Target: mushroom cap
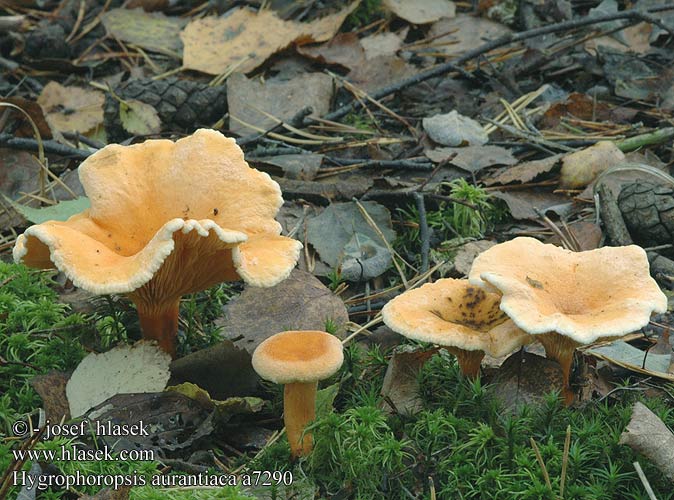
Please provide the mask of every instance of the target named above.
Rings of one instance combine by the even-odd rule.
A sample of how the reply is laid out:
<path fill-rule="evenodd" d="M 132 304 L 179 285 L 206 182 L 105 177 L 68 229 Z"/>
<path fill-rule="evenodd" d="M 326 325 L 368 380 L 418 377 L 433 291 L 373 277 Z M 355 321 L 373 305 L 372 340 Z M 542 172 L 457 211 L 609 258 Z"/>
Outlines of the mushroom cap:
<path fill-rule="evenodd" d="M 252 356 L 252 365 L 256 372 L 264 379 L 280 384 L 315 382 L 330 377 L 340 368 L 343 362 L 343 350 L 341 342 L 338 338 L 328 333 L 320 331 L 286 331 L 274 335 L 268 338 L 257 347 Z"/>
<path fill-rule="evenodd" d="M 445 346 L 455 347 L 469 351 L 480 350 L 496 357 L 502 356 L 529 342 L 529 336 L 517 328 L 499 308 L 500 295 L 484 291 L 480 288 L 469 284 L 468 280 L 447 278 L 407 291 L 388 302 L 382 310 L 382 316 L 386 325 L 393 330 L 409 338 Z"/>
<path fill-rule="evenodd" d="M 202 129 L 175 142 L 168 140 L 151 140 L 132 146 L 108 145 L 80 164 L 79 177 L 91 204 L 89 209 L 64 221 L 51 221 L 29 227 L 18 239 L 13 251 L 15 261 L 34 267 L 55 267 L 64 272 L 77 286 L 97 294 L 138 292 L 146 301 L 154 302 L 201 290 L 220 282 L 241 279 L 254 286 L 273 286 L 287 277 L 297 261 L 301 245 L 298 241 L 280 236 L 281 226 L 273 219 L 283 202 L 279 186 L 266 174 L 249 167 L 235 141 L 213 130 Z"/>
<path fill-rule="evenodd" d="M 520 237 L 487 249 L 476 258 L 469 274 L 469 281 L 488 290 L 498 290 L 503 294 L 500 307 L 521 329 L 530 334 L 554 332 L 567 336 L 580 344 L 589 344 L 602 337 L 621 336 L 635 331 L 648 324 L 652 312 L 663 313 L 667 311 L 667 299 L 649 273 L 649 265 L 645 251 L 639 246 L 607 247 L 581 252 L 574 252 L 549 244 L 544 244 L 533 238 Z"/>

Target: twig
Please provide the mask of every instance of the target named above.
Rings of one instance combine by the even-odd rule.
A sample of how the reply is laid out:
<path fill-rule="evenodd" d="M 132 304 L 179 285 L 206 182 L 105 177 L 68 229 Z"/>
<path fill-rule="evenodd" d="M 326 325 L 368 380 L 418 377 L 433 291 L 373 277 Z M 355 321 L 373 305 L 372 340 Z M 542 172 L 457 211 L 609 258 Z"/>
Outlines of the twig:
<path fill-rule="evenodd" d="M 564 498 L 564 494 L 566 479 L 569 453 L 570 449 L 571 433 L 571 428 L 570 423 L 567 427 L 562 459 L 562 463 L 560 483 L 560 498 Z"/>
<path fill-rule="evenodd" d="M 420 272 L 427 272 L 429 265 L 429 254 L 430 250 L 429 231 L 427 221 L 425 204 L 423 195 L 418 192 L 413 193 L 419 215 L 419 232 L 421 240 L 421 255 L 422 259 Z"/>
<path fill-rule="evenodd" d="M 283 128 L 284 122 L 280 122 L 275 125 L 266 131 L 258 134 L 253 134 L 239 138 L 236 141 L 238 145 L 242 147 L 257 142 L 270 133 L 275 132 Z M 289 122 L 291 125 L 301 124 L 305 117 L 306 117 L 313 112 L 313 108 L 306 106 L 296 113 Z"/>
<path fill-rule="evenodd" d="M 555 142 L 549 141 L 533 133 L 506 125 L 484 117 L 484 120 L 497 127 L 513 135 L 538 144 L 547 148 L 555 149 L 567 152 L 575 151 L 575 149 Z M 543 150 L 554 154 L 553 152 L 546 149 Z"/>
<path fill-rule="evenodd" d="M 545 482 L 547 486 L 552 493 L 552 487 L 548 472 L 539 449 L 534 439 L 530 438 L 531 445 L 534 450 L 537 460 L 542 471 Z"/>
<path fill-rule="evenodd" d="M 433 170 L 434 166 L 431 162 L 424 160 L 413 160 L 409 159 L 397 160 L 382 160 L 360 159 L 326 158 L 327 159 L 340 166 L 357 166 L 361 168 L 371 168 L 375 167 L 384 168 L 393 168 L 417 170 Z"/>
<path fill-rule="evenodd" d="M 561 32 L 609 21 L 624 19 L 639 21 L 645 20 L 644 15 L 671 10 L 674 10 L 674 5 L 670 4 L 643 10 L 637 9 L 632 9 L 619 12 L 571 20 L 553 24 L 517 33 L 511 33 L 495 39 L 467 52 L 453 61 L 444 63 L 382 88 L 372 93 L 371 97 L 377 100 L 406 88 L 457 69 L 462 64 L 500 47 L 550 33 Z M 348 114 L 359 106 L 356 100 L 325 116 L 324 119 L 336 120 Z"/>
<path fill-rule="evenodd" d="M 71 157 L 77 159 L 85 159 L 93 154 L 92 152 L 66 146 L 52 140 L 43 140 L 42 143 L 45 152 L 62 156 Z M 0 144 L 9 148 L 14 149 L 30 151 L 39 151 L 39 144 L 37 140 L 28 138 L 18 138 L 6 133 L 0 133 Z"/>
<path fill-rule="evenodd" d="M 635 461 L 633 464 L 638 476 L 644 487 L 647 493 L 650 500 L 658 500 L 645 474 L 638 461 Z"/>

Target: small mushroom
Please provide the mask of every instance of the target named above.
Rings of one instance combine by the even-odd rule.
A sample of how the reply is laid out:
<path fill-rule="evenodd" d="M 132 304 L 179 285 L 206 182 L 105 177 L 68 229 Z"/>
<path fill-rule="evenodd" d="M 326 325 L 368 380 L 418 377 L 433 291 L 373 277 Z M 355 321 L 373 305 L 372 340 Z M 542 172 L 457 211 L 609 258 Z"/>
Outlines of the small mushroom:
<path fill-rule="evenodd" d="M 287 277 L 297 262 L 301 245 L 298 241 L 280 236 L 281 225 L 273 219 L 283 202 L 279 186 L 266 174 L 249 167 L 235 141 L 213 130 L 202 129 L 179 141 L 151 140 L 132 146 L 109 145 L 89 157 L 79 166 L 79 177 L 92 207 L 64 221 L 50 221 L 29 227 L 17 240 L 13 252 L 14 260 L 36 268 L 58 268 L 77 286 L 95 294 L 123 293 L 136 304 L 144 337 L 157 340 L 162 348 L 174 357 L 179 304 L 182 295 L 199 291 L 223 281 L 243 280 L 254 286 L 273 286 Z"/>
<path fill-rule="evenodd" d="M 480 254 L 473 263 L 469 276 L 470 282 L 487 290 L 502 292 L 500 308 L 523 330 L 542 342 L 548 357 L 560 363 L 566 383 L 565 396 L 567 403 L 572 403 L 573 395 L 568 384 L 574 350 L 577 346 L 589 344 L 601 338 L 624 336 L 647 325 L 652 313 L 664 313 L 667 309 L 667 299 L 649 273 L 649 265 L 645 251 L 639 246 L 607 247 L 581 252 L 574 252 L 549 244 L 544 244 L 533 238 L 520 237 L 492 247 Z"/>
<path fill-rule="evenodd" d="M 453 279 L 441 279 L 433 283 L 426 284 L 417 289 L 407 291 L 388 302 L 382 310 L 382 316 L 386 325 L 393 330 L 409 338 L 441 345 L 457 357 L 462 373 L 467 376 L 473 378 L 479 374 L 481 361 L 486 352 L 495 357 L 503 356 L 531 341 L 530 337 L 516 327 L 499 308 L 500 294 L 487 292 L 478 287 L 470 285 L 467 280 Z"/>
<path fill-rule="evenodd" d="M 252 364 L 256 372 L 264 379 L 279 384 L 284 384 L 284 422 L 293 458 L 310 454 L 313 444 L 312 434 L 305 432 L 307 424 L 314 420 L 317 388 L 318 381 L 328 378 L 340 368 L 343 362 L 342 344 L 338 338 L 328 333 L 320 331 L 286 331 L 274 335 L 262 342 L 253 353 Z"/>

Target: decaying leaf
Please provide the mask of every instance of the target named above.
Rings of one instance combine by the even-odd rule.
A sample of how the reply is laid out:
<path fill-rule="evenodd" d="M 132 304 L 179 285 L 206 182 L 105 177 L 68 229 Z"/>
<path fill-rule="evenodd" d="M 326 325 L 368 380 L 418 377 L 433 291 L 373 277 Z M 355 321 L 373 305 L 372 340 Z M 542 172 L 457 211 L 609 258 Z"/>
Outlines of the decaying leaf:
<path fill-rule="evenodd" d="M 327 41 L 336 33 L 346 17 L 357 7 L 359 0 L 355 0 L 338 12 L 308 23 L 281 20 L 270 8 L 256 13 L 246 8 L 239 8 L 232 11 L 226 16 L 195 19 L 188 24 L 180 35 L 184 45 L 183 65 L 185 69 L 190 69 L 214 75 L 222 74 L 229 69 L 235 69 L 240 72 L 247 73 L 258 67 L 270 56 L 296 42 L 302 43 Z"/>
<path fill-rule="evenodd" d="M 384 0 L 383 5 L 389 10 L 399 17 L 413 24 L 427 24 L 437 21 L 442 18 L 451 18 L 455 16 L 455 3 L 449 0 L 417 0 L 413 1 L 405 0 Z"/>
<path fill-rule="evenodd" d="M 478 241 L 468 242 L 457 251 L 453 264 L 455 269 L 462 274 L 467 276 L 472 265 L 473 260 L 481 253 L 496 244 L 494 241 L 486 240 L 480 240 Z"/>
<path fill-rule="evenodd" d="M 212 346 L 197 351 L 173 361 L 170 366 L 171 376 L 168 385 L 177 385 L 187 382 L 195 384 L 207 391 L 214 399 L 223 400 L 233 396 L 241 396 L 251 394 L 257 386 L 258 378 L 252 367 L 250 353 L 228 340 L 224 340 Z"/>
<path fill-rule="evenodd" d="M 402 79 L 417 73 L 419 70 L 400 57 L 393 55 L 387 56 L 378 56 L 368 60 L 366 63 L 361 64 L 349 73 L 348 77 L 357 88 L 370 92 L 390 84 L 390 82 Z"/>
<path fill-rule="evenodd" d="M 482 127 L 477 121 L 459 114 L 455 109 L 449 113 L 423 118 L 422 122 L 424 129 L 432 140 L 440 144 L 453 147 L 465 145 L 481 145 L 488 142 L 488 136 Z"/>
<path fill-rule="evenodd" d="M 600 227 L 592 222 L 581 220 L 568 225 L 567 227 L 572 239 L 578 243 L 581 251 L 587 251 L 599 248 L 603 235 L 603 233 Z M 562 239 L 556 234 L 554 234 L 544 242 L 562 246 Z"/>
<path fill-rule="evenodd" d="M 115 8 L 103 14 L 102 21 L 108 33 L 125 42 L 133 44 L 145 49 L 178 58 L 182 56 L 183 44 L 178 34 L 185 25 L 186 21 L 177 17 L 168 17 L 160 13 L 148 13 L 139 8 L 135 9 Z"/>
<path fill-rule="evenodd" d="M 230 130 L 241 135 L 253 134 L 259 132 L 241 122 L 245 122 L 259 129 L 266 130 L 275 126 L 278 122 L 264 113 L 269 114 L 279 120 L 289 121 L 302 107 L 310 106 L 313 110 L 312 116 L 320 116 L 326 114 L 329 110 L 333 92 L 333 82 L 331 77 L 323 73 L 303 73 L 289 80 L 282 80 L 278 78 L 263 80 L 258 78 L 250 79 L 240 73 L 236 73 L 227 78 L 227 98 L 230 117 Z"/>
<path fill-rule="evenodd" d="M 540 217 L 536 210 L 538 210 L 543 213 L 550 211 L 555 213 L 561 217 L 567 216 L 571 213 L 572 203 L 567 197 L 557 194 L 541 191 L 531 191 L 519 190 L 517 191 L 495 191 L 490 194 L 495 197 L 505 201 L 513 218 L 520 220 L 527 219 L 538 220 Z"/>
<path fill-rule="evenodd" d="M 278 155 L 267 157 L 259 157 L 249 160 L 249 163 L 256 164 L 259 170 L 266 171 L 272 175 L 283 175 L 289 179 L 296 179 L 309 181 L 314 179 L 322 163 L 324 155 L 319 154 L 291 154 L 287 155 Z M 278 167 L 277 169 L 269 168 L 269 166 Z"/>
<path fill-rule="evenodd" d="M 385 398 L 382 405 L 385 410 L 390 413 L 396 412 L 405 415 L 413 415 L 423 408 L 419 392 L 419 372 L 428 359 L 438 352 L 438 348 L 425 351 L 394 352 L 389 362 L 382 386 L 381 395 Z"/>
<path fill-rule="evenodd" d="M 509 150 L 499 146 L 487 145 L 480 146 L 470 146 L 459 148 L 455 148 L 443 147 L 425 151 L 425 155 L 434 162 L 441 162 L 455 155 L 451 161 L 452 164 L 470 172 L 475 173 L 484 168 L 497 165 L 513 165 L 517 163 L 517 159 L 512 154 Z"/>
<path fill-rule="evenodd" d="M 625 156 L 612 141 L 602 141 L 582 150 L 571 153 L 562 158 L 562 163 L 560 181 L 560 186 L 565 189 L 581 189 L 589 184 L 602 172 L 615 165 L 619 164 L 625 160 Z"/>
<path fill-rule="evenodd" d="M 170 355 L 160 349 L 155 345 L 141 340 L 133 346 L 123 345 L 101 354 L 91 353 L 83 359 L 73 373 L 65 388 L 72 417 L 78 417 L 97 405 L 118 394 L 159 392 L 163 390 L 169 378 Z"/>
<path fill-rule="evenodd" d="M 560 365 L 555 361 L 546 358 L 526 351 L 519 351 L 510 355 L 503 363 L 489 386 L 489 391 L 502 402 L 505 408 L 515 409 L 525 404 L 534 404 L 541 401 L 545 395 L 553 391 L 561 392 L 565 384 Z"/>
<path fill-rule="evenodd" d="M 670 482 L 674 483 L 674 433 L 667 427 L 663 421 L 641 402 L 635 402 L 633 409 L 633 414 L 627 427 L 620 437 L 619 444 L 627 445 L 637 453 L 646 457 L 652 461 L 655 465 Z"/>
<path fill-rule="evenodd" d="M 135 135 L 150 135 L 159 133 L 161 130 L 161 121 L 155 108 L 148 104 L 134 99 L 129 99 L 121 101 L 119 110 L 121 123 L 124 129 L 128 132 Z"/>
<path fill-rule="evenodd" d="M 379 56 L 393 56 L 401 47 L 407 30 L 401 33 L 386 32 L 374 34 L 360 39 L 361 46 L 363 47 L 365 54 L 365 59 L 369 60 Z"/>
<path fill-rule="evenodd" d="M 105 97 L 102 92 L 73 86 L 65 87 L 55 81 L 51 81 L 45 86 L 37 100 L 44 112 L 47 121 L 52 128 L 61 132 L 71 132 L 76 131 L 84 134 L 103 124 L 103 108 Z"/>
<path fill-rule="evenodd" d="M 69 377 L 66 373 L 54 371 L 50 371 L 49 373 L 33 377 L 31 384 L 42 400 L 47 419 L 53 422 L 59 422 L 63 418 L 70 420 L 70 411 L 66 394 L 66 387 Z"/>
<path fill-rule="evenodd" d="M 234 415 L 253 413 L 260 411 L 265 403 L 262 399 L 255 397 L 231 397 L 224 400 L 220 400 L 212 399 L 208 392 L 197 385 L 190 383 L 184 383 L 179 385 L 167 387 L 166 391 L 174 391 L 189 397 L 199 403 L 202 407 L 215 410 L 215 414 L 216 424 L 225 424 Z"/>
<path fill-rule="evenodd" d="M 354 69 L 360 66 L 363 62 L 365 58 L 365 52 L 357 34 L 352 32 L 347 33 L 339 33 L 328 42 L 320 45 L 302 45 L 297 48 L 298 53 L 310 58 L 315 59 L 324 64 L 338 64 L 348 69 Z"/>
<path fill-rule="evenodd" d="M 465 14 L 460 14 L 455 17 L 441 19 L 433 24 L 427 37 L 432 37 L 434 45 L 433 51 L 439 50 L 448 55 L 455 55 L 460 54 L 479 46 L 488 41 L 510 33 L 510 29 L 503 25 L 484 18 Z"/>
<path fill-rule="evenodd" d="M 524 162 L 511 167 L 501 169 L 493 175 L 482 180 L 487 186 L 498 185 L 504 185 L 514 183 L 527 183 L 533 181 L 541 175 L 552 171 L 558 164 L 563 155 L 558 154 L 543 159 Z"/>
<path fill-rule="evenodd" d="M 268 288 L 246 287 L 243 292 L 224 307 L 224 318 L 216 320 L 216 324 L 223 327 L 223 335 L 231 340 L 240 348 L 252 353 L 261 342 L 273 334 L 288 330 L 326 330 L 326 321 L 330 320 L 337 325 L 339 335 L 343 334 L 348 315 L 342 300 L 336 296 L 316 278 L 309 273 L 295 269 L 288 278 L 276 286 Z"/>
<path fill-rule="evenodd" d="M 375 247 L 386 247 L 384 243 L 374 229 L 370 226 L 355 202 L 333 203 L 316 217 L 310 218 L 307 222 L 307 240 L 314 248 L 325 263 L 336 269 L 346 261 L 359 259 L 363 267 L 367 265 L 366 260 L 382 253 Z M 369 215 L 377 225 L 388 242 L 392 242 L 395 235 L 392 226 L 389 211 L 381 205 L 369 201 L 362 204 Z M 368 269 L 363 269 L 363 273 L 368 275 L 372 272 Z M 361 256 L 355 256 L 359 249 L 363 250 Z M 384 248 L 390 260 L 390 253 Z M 361 265 L 355 264 L 359 269 Z"/>
<path fill-rule="evenodd" d="M 669 367 L 671 359 L 671 354 L 658 354 L 648 353 L 637 348 L 623 341 L 618 341 L 607 345 L 595 347 L 585 350 L 584 352 L 635 372 L 646 375 L 674 381 L 674 374 L 669 374 Z"/>

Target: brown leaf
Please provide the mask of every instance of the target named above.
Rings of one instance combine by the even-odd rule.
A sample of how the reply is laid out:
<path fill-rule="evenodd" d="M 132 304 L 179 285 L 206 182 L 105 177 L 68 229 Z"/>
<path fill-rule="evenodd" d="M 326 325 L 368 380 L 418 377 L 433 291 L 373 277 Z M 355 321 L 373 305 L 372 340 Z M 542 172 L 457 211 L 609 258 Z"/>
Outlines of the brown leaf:
<path fill-rule="evenodd" d="M 510 29 L 502 25 L 486 19 L 465 14 L 461 14 L 451 19 L 444 18 L 432 24 L 428 37 L 435 37 L 444 34 L 448 34 L 433 40 L 433 51 L 440 51 L 449 55 L 457 55 L 472 49 L 481 45 L 487 40 L 494 39 L 506 34 L 511 33 Z"/>
<path fill-rule="evenodd" d="M 49 373 L 32 377 L 31 384 L 42 400 L 47 419 L 53 422 L 59 422 L 64 416 L 66 421 L 70 419 L 70 411 L 68 401 L 66 395 L 66 385 L 69 379 L 70 375 L 62 372 L 54 371 L 50 371 Z"/>
<path fill-rule="evenodd" d="M 494 191 L 491 195 L 505 201 L 513 218 L 520 220 L 525 219 L 539 220 L 539 216 L 534 209 L 535 208 L 543 212 L 552 211 L 561 216 L 566 215 L 571 211 L 572 203 L 567 197 L 543 191 L 505 191 L 507 192 Z"/>
<path fill-rule="evenodd" d="M 255 164 L 262 163 L 256 167 L 260 170 L 265 171 L 273 175 L 284 175 L 286 178 L 312 181 L 318 172 L 323 160 L 323 155 L 317 154 L 291 154 L 287 155 L 279 155 L 268 157 L 258 157 L 248 162 Z M 265 166 L 278 167 L 275 169 L 265 168 Z"/>
<path fill-rule="evenodd" d="M 652 49 L 649 40 L 653 28 L 651 24 L 646 22 L 642 22 L 621 30 L 620 33 L 627 43 L 623 43 L 608 35 L 587 40 L 583 45 L 586 51 L 594 56 L 597 54 L 597 47 L 600 46 L 608 47 L 623 52 L 630 52 L 640 54 L 644 54 Z"/>
<path fill-rule="evenodd" d="M 517 161 L 510 151 L 502 147 L 490 145 L 479 145 L 456 148 L 444 147 L 425 151 L 425 155 L 434 162 L 440 163 L 455 154 L 457 155 L 451 160 L 452 164 L 470 172 L 476 173 L 484 168 L 496 165 L 514 165 Z"/>
<path fill-rule="evenodd" d="M 519 182 L 520 183 L 527 183 L 534 180 L 541 175 L 552 171 L 558 163 L 562 156 L 560 153 L 543 159 L 524 162 L 514 166 L 498 170 L 496 173 L 489 177 L 482 179 L 485 185 L 489 186 L 496 185 L 502 185 Z"/>
<path fill-rule="evenodd" d="M 348 319 L 347 311 L 341 299 L 337 297 L 314 276 L 306 272 L 295 269 L 288 278 L 276 286 L 268 288 L 246 287 L 241 295 L 229 302 L 224 308 L 225 318 L 215 323 L 223 326 L 225 337 L 233 340 L 235 345 L 252 353 L 259 343 L 274 334 L 287 330 L 325 330 L 327 320 L 331 320 L 338 325 L 340 334 L 344 332 L 344 326 Z"/>
<path fill-rule="evenodd" d="M 257 127 L 266 130 L 275 126 L 277 122 L 265 115 L 263 111 L 281 120 L 289 120 L 301 109 L 306 106 L 312 106 L 314 116 L 326 115 L 329 110 L 333 92 L 333 84 L 331 76 L 321 73 L 304 73 L 289 80 L 271 79 L 263 81 L 257 78 L 248 80 L 242 73 L 236 73 L 227 78 L 227 97 L 230 116 L 230 130 L 241 135 L 256 133 L 256 131 L 239 122 L 240 120 Z"/>
<path fill-rule="evenodd" d="M 193 20 L 185 27 L 180 36 L 184 44 L 183 67 L 214 75 L 219 75 L 232 68 L 243 73 L 248 73 L 266 61 L 268 57 L 294 43 L 322 42 L 332 38 L 348 15 L 357 7 L 359 0 L 347 4 L 343 10 L 308 23 L 281 20 L 270 8 L 256 13 L 246 8 L 235 9 L 225 17 L 212 16 Z"/>
<path fill-rule="evenodd" d="M 425 24 L 435 22 L 442 18 L 451 18 L 455 16 L 455 6 L 454 2 L 447 0 L 416 0 L 412 2 L 408 0 L 384 0 L 383 6 L 399 17 L 413 24 Z"/>
<path fill-rule="evenodd" d="M 325 64 L 338 64 L 348 69 L 353 69 L 362 65 L 365 58 L 365 52 L 356 33 L 351 32 L 347 33 L 339 33 L 328 42 L 320 45 L 303 45 L 298 47 L 297 51 L 301 54 Z"/>
<path fill-rule="evenodd" d="M 399 34 L 391 32 L 380 33 L 368 36 L 361 39 L 360 42 L 364 50 L 366 59 L 369 60 L 379 56 L 390 56 L 395 55 L 402 45 L 407 32 L 405 29 L 403 32 Z"/>
<path fill-rule="evenodd" d="M 492 381 L 490 387 L 490 392 L 503 402 L 505 407 L 513 409 L 524 404 L 531 404 L 541 400 L 547 394 L 554 390 L 561 392 L 564 386 L 564 382 L 561 367 L 557 362 L 526 351 L 519 351 L 512 354 L 501 366 L 497 374 Z"/>
<path fill-rule="evenodd" d="M 105 97 L 103 93 L 99 91 L 77 87 L 65 87 L 55 81 L 51 81 L 44 88 L 37 101 L 44 111 L 47 121 L 53 129 L 62 132 L 70 132 L 75 131 L 84 134 L 103 124 L 103 108 Z"/>
<path fill-rule="evenodd" d="M 577 242 L 579 243 L 581 251 L 585 251 L 599 248 L 603 234 L 600 228 L 594 223 L 586 221 L 580 221 L 568 225 L 569 230 Z M 555 234 L 544 242 L 562 246 L 561 238 Z"/>
<path fill-rule="evenodd" d="M 419 395 L 419 372 L 422 367 L 439 349 L 435 348 L 427 351 L 399 352 L 394 352 L 389 362 L 380 394 L 385 398 L 382 404 L 384 410 L 390 413 L 396 412 L 405 415 L 413 415 L 423 408 L 422 402 Z"/>
<path fill-rule="evenodd" d="M 0 102 L 13 104 L 26 112 L 31 118 L 36 125 L 42 139 L 48 139 L 52 138 L 52 130 L 45 118 L 43 110 L 37 102 L 21 97 L 8 97 L 10 98 L 0 99 Z M 1 107 L 0 111 L 10 113 L 13 120 L 19 123 L 14 133 L 15 137 L 24 137 L 35 138 L 35 134 L 32 126 L 28 119 L 21 113 L 17 110 L 5 107 Z"/>
<path fill-rule="evenodd" d="M 368 92 L 375 90 L 389 84 L 391 82 L 411 76 L 417 73 L 417 69 L 398 56 L 378 56 L 359 66 L 348 74 L 349 79 L 359 88 Z"/>
<path fill-rule="evenodd" d="M 496 244 L 495 242 L 488 240 L 480 240 L 478 241 L 470 242 L 464 245 L 457 251 L 453 264 L 455 269 L 462 274 L 467 276 L 474 260 L 478 255 Z"/>

